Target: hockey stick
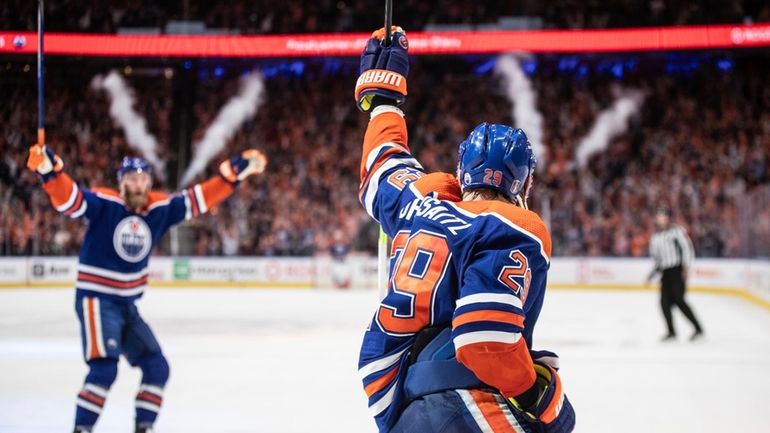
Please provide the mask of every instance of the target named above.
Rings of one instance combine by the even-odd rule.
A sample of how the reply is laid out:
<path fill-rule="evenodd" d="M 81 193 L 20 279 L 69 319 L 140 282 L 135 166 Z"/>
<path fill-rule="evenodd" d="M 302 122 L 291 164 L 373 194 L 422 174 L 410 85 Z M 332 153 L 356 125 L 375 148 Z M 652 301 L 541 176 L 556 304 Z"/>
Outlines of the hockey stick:
<path fill-rule="evenodd" d="M 44 5 L 43 0 L 38 0 L 38 27 L 37 32 L 38 36 L 37 53 L 37 69 L 38 103 L 38 119 L 37 142 L 40 146 L 45 146 L 44 99 L 44 14 Z"/>
<path fill-rule="evenodd" d="M 385 13 L 384 22 L 385 38 L 384 40 L 385 46 L 390 46 L 391 40 L 392 15 L 393 4 L 393 0 L 385 0 Z"/>
<path fill-rule="evenodd" d="M 380 300 L 384 299 L 388 291 L 389 271 L 388 237 L 380 225 L 379 231 L 378 248 L 378 290 Z M 384 42 L 386 46 L 390 46 L 392 19 L 393 0 L 385 0 L 385 8 L 384 25 L 385 37 Z"/>

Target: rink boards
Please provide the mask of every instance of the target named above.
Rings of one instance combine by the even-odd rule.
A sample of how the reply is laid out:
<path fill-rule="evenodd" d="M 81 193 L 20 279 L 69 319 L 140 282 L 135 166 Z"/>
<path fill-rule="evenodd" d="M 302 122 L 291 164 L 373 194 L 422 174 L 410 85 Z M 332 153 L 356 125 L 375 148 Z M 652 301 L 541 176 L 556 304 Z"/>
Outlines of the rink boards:
<path fill-rule="evenodd" d="M 366 256 L 349 256 L 344 262 L 322 256 L 301 258 L 239 257 L 153 257 L 150 261 L 150 283 L 154 287 L 201 288 L 278 288 L 318 288 L 341 287 L 376 288 L 377 268 L 376 258 Z M 653 266 L 650 259 L 575 257 L 557 257 L 552 260 L 548 282 L 551 289 L 580 288 L 623 290 L 655 290 L 650 287 L 644 287 L 643 283 Z M 697 259 L 689 273 L 689 286 L 692 291 L 735 295 L 761 306 L 770 309 L 770 261 L 737 259 Z M 0 259 L 0 287 L 71 287 L 77 273 L 77 257 L 22 257 Z"/>

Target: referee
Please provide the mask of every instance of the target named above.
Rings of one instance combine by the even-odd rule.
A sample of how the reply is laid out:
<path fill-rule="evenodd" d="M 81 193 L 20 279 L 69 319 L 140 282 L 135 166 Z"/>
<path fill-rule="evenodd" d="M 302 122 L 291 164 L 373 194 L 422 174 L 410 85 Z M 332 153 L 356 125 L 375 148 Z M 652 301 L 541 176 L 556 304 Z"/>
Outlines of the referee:
<path fill-rule="evenodd" d="M 658 272 L 662 272 L 661 285 L 661 306 L 668 330 L 668 334 L 661 341 L 669 341 L 675 339 L 676 335 L 672 319 L 672 306 L 676 305 L 684 315 L 693 325 L 695 330 L 690 339 L 692 341 L 697 339 L 703 335 L 703 331 L 692 310 L 686 302 L 684 298 L 686 287 L 687 270 L 694 258 L 694 251 L 691 241 L 682 227 L 671 223 L 669 210 L 661 208 L 656 212 L 655 221 L 658 230 L 652 237 L 650 241 L 650 256 L 654 259 L 655 267 L 646 280 L 648 284 Z"/>

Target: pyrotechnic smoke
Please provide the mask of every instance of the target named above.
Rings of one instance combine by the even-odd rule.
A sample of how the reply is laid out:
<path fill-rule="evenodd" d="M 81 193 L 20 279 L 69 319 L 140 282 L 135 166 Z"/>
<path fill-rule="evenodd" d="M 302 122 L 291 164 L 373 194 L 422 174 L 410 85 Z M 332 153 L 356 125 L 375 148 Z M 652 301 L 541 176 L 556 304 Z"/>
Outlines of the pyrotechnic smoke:
<path fill-rule="evenodd" d="M 522 69 L 518 58 L 512 54 L 505 54 L 498 57 L 495 71 L 503 77 L 506 93 L 513 106 L 512 115 L 516 127 L 523 129 L 527 135 L 532 146 L 533 151 L 539 162 L 538 167 L 543 168 L 546 155 L 546 150 L 543 144 L 543 125 L 542 116 L 536 106 L 537 96 L 528 77 Z"/>
<path fill-rule="evenodd" d="M 612 106 L 602 111 L 597 117 L 588 135 L 583 138 L 576 149 L 575 158 L 580 167 L 584 167 L 591 155 L 604 150 L 608 147 L 610 140 L 626 131 L 628 127 L 628 119 L 634 114 L 638 112 L 644 100 L 644 94 L 638 90 L 625 89 L 627 90 L 616 90 L 616 98 Z"/>
<path fill-rule="evenodd" d="M 91 87 L 98 90 L 105 90 L 110 98 L 110 114 L 113 119 L 124 131 L 127 143 L 133 148 L 139 151 L 146 160 L 155 168 L 156 174 L 162 181 L 165 176 L 165 162 L 160 160 L 157 154 L 157 142 L 154 136 L 148 132 L 146 122 L 134 109 L 135 98 L 132 90 L 127 84 L 121 75 L 112 70 L 106 77 L 98 75 L 91 81 Z"/>
<path fill-rule="evenodd" d="M 204 170 L 211 159 L 221 152 L 243 122 L 253 117 L 262 101 L 264 87 L 262 74 L 258 72 L 252 72 L 241 79 L 239 94 L 231 98 L 219 112 L 216 118 L 208 128 L 200 141 L 194 144 L 195 157 L 182 177 L 182 186 L 187 185 L 193 178 Z"/>

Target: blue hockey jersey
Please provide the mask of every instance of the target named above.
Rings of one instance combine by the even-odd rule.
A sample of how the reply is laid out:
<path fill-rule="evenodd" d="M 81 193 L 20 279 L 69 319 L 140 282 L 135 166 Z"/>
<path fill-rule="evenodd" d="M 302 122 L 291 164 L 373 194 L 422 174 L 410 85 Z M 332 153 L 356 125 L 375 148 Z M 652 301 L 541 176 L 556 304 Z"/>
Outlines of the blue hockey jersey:
<path fill-rule="evenodd" d="M 532 333 L 542 306 L 551 251 L 550 237 L 541 219 L 533 212 L 499 201 L 461 201 L 459 185 L 455 177 L 445 173 L 427 174 L 409 152 L 406 125 L 401 111 L 394 107 L 382 106 L 374 110 L 364 140 L 361 170 L 360 200 L 370 216 L 377 220 L 392 239 L 389 288 L 365 333 L 359 360 L 359 372 L 373 415 L 381 432 L 387 432 L 397 419 L 405 403 L 403 381 L 417 333 L 429 326 L 451 326 L 456 358 L 482 381 L 507 396 L 515 396 L 532 386 L 536 377 L 529 352 L 532 342 Z"/>
<path fill-rule="evenodd" d="M 171 196 L 155 191 L 150 193 L 148 203 L 140 213 L 135 213 L 126 208 L 124 201 L 117 191 L 104 188 L 85 189 L 80 187 L 65 173 L 60 173 L 45 180 L 43 186 L 57 210 L 73 218 L 86 217 L 89 223 L 80 251 L 76 289 L 85 295 L 107 297 L 118 300 L 132 301 L 142 296 L 148 282 L 148 262 L 151 251 L 164 234 L 175 224 L 203 213 L 223 200 L 233 192 L 233 186 L 218 176 Z"/>

